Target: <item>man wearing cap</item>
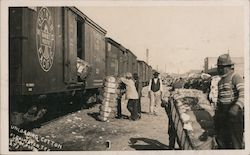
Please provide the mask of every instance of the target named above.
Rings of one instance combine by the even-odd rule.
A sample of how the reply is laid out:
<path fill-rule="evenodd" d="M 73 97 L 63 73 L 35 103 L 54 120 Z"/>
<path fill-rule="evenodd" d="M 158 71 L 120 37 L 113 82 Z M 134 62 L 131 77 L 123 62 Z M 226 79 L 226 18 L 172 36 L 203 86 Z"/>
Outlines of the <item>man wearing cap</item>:
<path fill-rule="evenodd" d="M 139 96 L 135 86 L 135 84 L 132 78 L 132 74 L 128 72 L 127 74 L 126 72 L 125 78 L 123 77 L 120 78 L 121 82 L 123 82 L 126 86 L 126 99 L 128 99 L 128 102 L 127 107 L 129 111 L 131 114 L 130 119 L 134 120 L 138 120 L 139 117 L 138 112 L 138 102 L 137 104 Z"/>
<path fill-rule="evenodd" d="M 154 77 L 149 81 L 149 85 L 148 90 L 150 99 L 149 114 L 152 114 L 157 115 L 157 111 L 159 106 L 161 103 L 162 89 L 163 91 L 162 84 L 162 80 L 158 77 L 159 73 L 156 71 L 153 73 Z"/>
<path fill-rule="evenodd" d="M 221 74 L 221 79 L 218 84 L 218 103 L 217 108 L 215 114 L 215 120 L 216 140 L 218 144 L 219 149 L 243 149 L 243 145 L 244 119 L 243 120 L 244 114 L 244 82 L 242 77 L 238 74 L 234 72 L 233 67 L 233 63 L 230 58 L 229 54 L 224 54 L 218 57 L 217 64 L 218 68 L 217 69 L 220 76 Z"/>

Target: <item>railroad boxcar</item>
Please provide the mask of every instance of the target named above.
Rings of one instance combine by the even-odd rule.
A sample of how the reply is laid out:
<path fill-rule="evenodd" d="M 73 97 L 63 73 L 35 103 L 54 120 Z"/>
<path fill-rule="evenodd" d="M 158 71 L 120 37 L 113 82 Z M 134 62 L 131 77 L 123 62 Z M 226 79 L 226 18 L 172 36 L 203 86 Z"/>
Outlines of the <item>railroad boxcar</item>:
<path fill-rule="evenodd" d="M 107 37 L 106 40 L 106 75 L 120 75 L 120 76 L 124 73 L 129 72 L 133 74 L 133 73 L 137 73 L 137 58 L 134 54 L 134 53 L 124 47 L 119 43 L 110 38 Z"/>
<path fill-rule="evenodd" d="M 105 75 L 105 61 L 105 37 L 106 31 L 77 9 L 73 7 L 9 7 L 9 75 L 10 97 L 11 101 L 17 98 L 25 96 L 37 95 L 87 89 L 92 89 L 102 87 L 103 82 L 103 78 Z M 78 57 L 88 62 L 92 67 L 92 71 L 86 81 L 79 80 L 77 76 L 77 57 Z"/>

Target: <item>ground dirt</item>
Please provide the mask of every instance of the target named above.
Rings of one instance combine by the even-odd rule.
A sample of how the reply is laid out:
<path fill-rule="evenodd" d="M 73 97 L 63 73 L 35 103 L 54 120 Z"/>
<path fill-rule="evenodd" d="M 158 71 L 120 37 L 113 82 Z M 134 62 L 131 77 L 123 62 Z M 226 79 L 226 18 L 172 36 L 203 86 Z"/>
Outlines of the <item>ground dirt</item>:
<path fill-rule="evenodd" d="M 100 104 L 98 104 L 93 107 L 89 109 L 84 109 L 67 115 L 55 120 L 50 121 L 39 128 L 34 129 L 31 131 L 42 137 L 44 137 L 62 145 L 62 150 L 77 151 L 99 151 L 108 150 L 112 151 L 133 150 L 168 150 L 168 119 L 165 111 L 159 104 L 159 108 L 158 116 L 150 115 L 148 114 L 149 108 L 149 99 L 147 96 L 147 87 L 143 87 L 141 102 L 142 110 L 142 116 L 140 120 L 134 121 L 125 118 L 123 119 L 112 119 L 108 122 L 104 122 L 98 121 L 99 109 Z M 126 107 L 126 102 L 123 102 L 122 107 L 122 111 L 123 115 L 129 116 L 129 113 Z"/>

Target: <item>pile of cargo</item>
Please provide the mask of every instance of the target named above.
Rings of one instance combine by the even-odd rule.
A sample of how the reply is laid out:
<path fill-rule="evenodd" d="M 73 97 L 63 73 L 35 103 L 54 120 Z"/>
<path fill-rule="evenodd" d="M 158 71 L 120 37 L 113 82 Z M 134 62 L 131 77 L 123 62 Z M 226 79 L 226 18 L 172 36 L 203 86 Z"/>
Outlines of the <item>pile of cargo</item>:
<path fill-rule="evenodd" d="M 203 73 L 199 73 L 195 74 L 191 74 L 187 76 L 179 77 L 172 77 L 172 81 L 171 85 L 174 87 L 177 83 L 177 85 L 182 85 L 183 88 L 188 89 L 194 89 L 201 90 L 205 93 L 208 93 L 210 90 L 211 79 L 212 79 L 211 75 Z"/>
<path fill-rule="evenodd" d="M 99 119 L 102 121 L 107 121 L 112 118 L 115 118 L 117 111 L 117 105 L 118 87 L 118 83 L 116 78 L 111 76 L 109 76 L 105 78 L 104 85 L 103 99 L 102 103 L 100 107 L 100 114 Z"/>
<path fill-rule="evenodd" d="M 211 149 L 213 144 L 214 126 L 213 121 L 214 111 L 210 103 L 207 99 L 207 95 L 202 92 L 202 91 L 194 89 L 180 89 L 173 92 L 171 96 L 172 104 L 173 108 L 172 113 L 172 118 L 175 123 L 175 127 L 177 131 L 177 135 L 180 139 L 183 138 L 183 129 L 184 129 L 186 136 L 190 141 L 190 145 L 191 149 Z M 184 137 L 183 142 L 183 147 L 185 147 L 185 142 Z M 188 147 L 184 149 L 189 149 Z M 181 124 L 178 123 L 181 122 Z"/>

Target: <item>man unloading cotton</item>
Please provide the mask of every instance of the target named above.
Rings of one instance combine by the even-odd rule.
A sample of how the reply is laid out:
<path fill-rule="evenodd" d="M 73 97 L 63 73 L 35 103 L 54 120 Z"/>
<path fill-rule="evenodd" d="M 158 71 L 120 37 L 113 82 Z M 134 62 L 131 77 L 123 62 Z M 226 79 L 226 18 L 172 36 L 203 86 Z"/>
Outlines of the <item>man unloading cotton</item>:
<path fill-rule="evenodd" d="M 163 90 L 162 85 L 162 81 L 159 77 L 159 74 L 156 70 L 153 74 L 154 76 L 149 82 L 148 92 L 149 94 L 150 99 L 149 114 L 157 115 L 159 105 L 161 104 L 162 90 Z"/>
<path fill-rule="evenodd" d="M 135 84 L 132 78 L 132 74 L 128 72 L 128 74 L 127 72 L 124 79 L 124 77 L 120 77 L 120 81 L 124 83 L 126 86 L 126 99 L 128 99 L 128 103 L 127 106 L 128 110 L 131 114 L 130 119 L 135 121 L 139 119 L 138 110 L 138 102 L 139 96 L 135 86 Z"/>

